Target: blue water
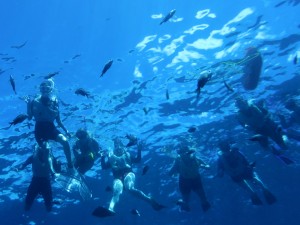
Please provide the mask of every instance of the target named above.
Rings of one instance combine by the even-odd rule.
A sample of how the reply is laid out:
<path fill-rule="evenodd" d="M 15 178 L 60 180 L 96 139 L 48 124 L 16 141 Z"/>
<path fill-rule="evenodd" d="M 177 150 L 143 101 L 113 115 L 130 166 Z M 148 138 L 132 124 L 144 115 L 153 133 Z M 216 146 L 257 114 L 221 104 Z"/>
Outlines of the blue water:
<path fill-rule="evenodd" d="M 127 133 L 135 135 L 146 143 L 142 163 L 135 166 L 137 187 L 159 199 L 167 208 L 157 213 L 147 205 L 124 192 L 116 209 L 117 215 L 107 218 L 96 218 L 91 215 L 94 208 L 100 205 L 107 206 L 112 192 L 106 192 L 104 188 L 112 183 L 111 173 L 101 170 L 99 160 L 86 175 L 86 181 L 93 193 L 93 199 L 84 202 L 77 193 L 67 193 L 53 182 L 53 195 L 61 203 L 54 206 L 53 212 L 47 213 L 40 197 L 36 200 L 30 212 L 23 212 L 24 198 L 32 175 L 30 167 L 21 172 L 11 171 L 13 167 L 23 162 L 32 152 L 34 144 L 33 122 L 25 121 L 10 128 L 0 130 L 0 224 L 46 224 L 94 225 L 99 224 L 154 224 L 175 225 L 179 224 L 226 225 L 253 224 L 292 225 L 300 223 L 299 206 L 300 197 L 299 142 L 290 140 L 287 153 L 296 162 L 288 166 L 255 143 L 246 140 L 250 133 L 240 126 L 235 119 L 236 110 L 233 96 L 223 84 L 223 77 L 235 90 L 246 98 L 257 101 L 264 99 L 271 113 L 290 114 L 283 106 L 287 95 L 299 96 L 299 63 L 293 63 L 294 57 L 300 57 L 300 45 L 299 0 L 254 0 L 250 1 L 232 0 L 225 1 L 173 0 L 157 1 L 137 0 L 81 1 L 77 0 L 27 1 L 11 0 L 0 2 L 0 112 L 1 116 L 0 127 L 5 128 L 18 115 L 26 112 L 26 103 L 20 98 L 37 94 L 39 85 L 47 74 L 59 72 L 55 77 L 55 93 L 60 100 L 61 117 L 65 126 L 73 135 L 79 127 L 86 127 L 99 142 L 103 149 L 111 149 L 113 137 L 124 137 Z M 279 199 L 275 205 L 252 206 L 246 193 L 227 177 L 216 179 L 211 178 L 216 173 L 217 141 L 225 133 L 229 133 L 236 141 L 238 146 L 250 161 L 256 161 L 256 170 L 266 184 Z M 175 203 L 180 196 L 177 179 L 167 176 L 177 149 L 173 147 L 180 138 L 187 139 L 197 150 L 197 154 L 212 167 L 208 170 L 201 171 L 204 187 L 213 208 L 203 214 L 197 196 L 191 195 L 191 213 L 180 212 Z M 241 81 L 242 68 L 240 63 L 249 47 L 257 47 L 263 58 L 262 74 L 257 89 L 250 91 L 244 90 Z M 197 78 L 206 70 L 213 71 L 213 78 L 201 91 L 200 100 L 196 101 Z M 84 88 L 95 97 L 88 98 L 75 94 L 76 88 Z M 168 22 L 158 25 L 171 9 L 177 9 L 175 14 Z M 61 146 L 51 142 L 57 156 L 65 160 Z M 112 67 L 100 78 L 103 67 L 112 58 Z M 13 92 L 9 79 L 10 75 L 14 77 L 17 95 Z M 151 167 L 145 176 L 140 175 L 145 164 Z M 132 208 L 140 210 L 141 217 L 130 214 Z M 190 126 L 197 127 L 194 133 L 187 132 Z M 70 145 L 74 144 L 76 138 L 70 138 Z M 167 89 L 169 93 L 169 99 L 165 98 Z"/>

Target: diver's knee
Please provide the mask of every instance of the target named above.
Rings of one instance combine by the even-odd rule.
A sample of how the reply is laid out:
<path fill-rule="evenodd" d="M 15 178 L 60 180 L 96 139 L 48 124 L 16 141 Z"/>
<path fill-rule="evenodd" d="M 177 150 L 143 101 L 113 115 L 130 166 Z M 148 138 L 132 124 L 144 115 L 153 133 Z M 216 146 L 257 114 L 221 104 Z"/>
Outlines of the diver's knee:
<path fill-rule="evenodd" d="M 123 182 L 122 184 L 121 180 L 118 179 L 114 181 L 113 190 L 115 195 L 116 194 L 121 194 L 123 189 Z"/>

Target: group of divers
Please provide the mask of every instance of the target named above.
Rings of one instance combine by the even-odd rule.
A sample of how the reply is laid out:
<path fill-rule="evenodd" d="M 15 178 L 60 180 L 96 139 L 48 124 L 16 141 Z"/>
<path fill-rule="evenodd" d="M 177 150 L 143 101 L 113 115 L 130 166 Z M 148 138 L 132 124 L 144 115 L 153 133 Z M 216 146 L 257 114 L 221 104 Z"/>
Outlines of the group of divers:
<path fill-rule="evenodd" d="M 115 206 L 124 190 L 149 204 L 156 211 L 163 210 L 166 206 L 158 202 L 154 198 L 135 187 L 135 174 L 132 169 L 132 164 L 140 162 L 144 143 L 132 135 L 127 135 L 129 142 L 125 147 L 120 138 L 115 138 L 113 151 L 108 153 L 102 150 L 97 141 L 86 129 L 81 128 L 76 131 L 76 142 L 71 148 L 68 141 L 70 134 L 63 124 L 60 118 L 59 105 L 57 98 L 53 93 L 54 83 L 53 79 L 46 79 L 40 85 L 40 94 L 32 99 L 26 97 L 28 119 L 34 118 L 35 122 L 34 134 L 37 143 L 32 155 L 24 162 L 15 167 L 16 171 L 23 170 L 27 165 L 32 164 L 32 179 L 25 198 L 25 210 L 29 210 L 37 196 L 41 193 L 48 211 L 52 211 L 53 201 L 51 182 L 53 178 L 67 190 L 77 189 L 84 199 L 92 196 L 84 181 L 84 174 L 92 168 L 96 159 L 100 159 L 102 169 L 111 169 L 114 178 L 111 199 L 108 207 L 99 206 L 91 213 L 95 216 L 102 217 L 115 215 Z M 291 129 L 292 123 L 300 123 L 300 105 L 296 100 L 290 101 L 286 106 L 291 113 L 288 121 L 281 115 L 281 124 L 274 120 L 272 115 L 262 103 L 256 104 L 245 99 L 239 94 L 233 93 L 235 97 L 235 104 L 238 110 L 237 119 L 242 126 L 254 133 L 250 139 L 257 142 L 266 150 L 270 152 L 287 164 L 294 162 L 284 155 L 287 145 L 287 137 L 300 141 L 300 136 L 296 129 Z M 263 203 L 255 187 L 260 187 L 267 204 L 274 204 L 277 200 L 255 171 L 255 163 L 250 163 L 237 147 L 232 137 L 226 136 L 218 141 L 219 152 L 217 163 L 217 172 L 213 177 L 221 177 L 225 174 L 231 177 L 233 181 L 242 187 L 248 194 L 253 205 L 262 205 Z M 181 211 L 190 211 L 189 203 L 192 190 L 198 195 L 204 212 L 210 209 L 211 205 L 207 198 L 201 179 L 199 168 L 210 167 L 198 157 L 195 150 L 189 146 L 187 141 L 181 140 L 177 146 L 177 155 L 169 172 L 170 177 L 179 173 L 179 179 L 178 183 L 181 196 L 177 203 Z M 249 48 L 248 53 L 255 56 L 248 59 L 244 65 L 244 73 L 242 78 L 243 86 L 246 90 L 254 90 L 258 84 L 262 63 L 262 58 L 256 48 Z M 68 167 L 63 171 L 60 164 L 54 157 L 48 140 L 53 140 L 60 143 L 63 147 Z M 211 78 L 211 74 L 205 74 L 198 79 L 196 92 L 198 98 L 201 90 Z M 137 145 L 137 154 L 133 155 L 128 152 L 128 147 Z M 235 92 L 226 82 L 225 84 L 229 91 Z M 60 132 L 54 122 L 64 131 L 65 135 Z M 71 150 L 73 153 L 73 160 Z"/>

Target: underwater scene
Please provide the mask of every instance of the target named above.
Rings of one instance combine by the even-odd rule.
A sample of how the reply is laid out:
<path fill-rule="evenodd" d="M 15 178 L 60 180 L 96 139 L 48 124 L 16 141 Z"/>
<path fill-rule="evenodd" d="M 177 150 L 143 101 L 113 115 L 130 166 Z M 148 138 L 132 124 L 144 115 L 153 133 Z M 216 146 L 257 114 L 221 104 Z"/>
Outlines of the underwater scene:
<path fill-rule="evenodd" d="M 0 116 L 0 225 L 159 225 L 179 225 L 183 224 L 200 225 L 298 225 L 300 220 L 300 54 L 300 0 L 150 0 L 57 0 L 41 1 L 1 0 L 0 5 Z"/>

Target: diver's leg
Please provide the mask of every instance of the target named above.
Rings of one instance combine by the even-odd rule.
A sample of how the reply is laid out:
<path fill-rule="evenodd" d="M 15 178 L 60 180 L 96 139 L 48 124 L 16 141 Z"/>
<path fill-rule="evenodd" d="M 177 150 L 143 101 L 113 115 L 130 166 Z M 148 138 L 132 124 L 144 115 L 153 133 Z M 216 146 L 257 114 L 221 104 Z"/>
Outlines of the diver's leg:
<path fill-rule="evenodd" d="M 153 209 L 157 211 L 158 211 L 165 207 L 164 206 L 156 202 L 152 197 L 147 195 L 142 191 L 134 187 L 135 181 L 135 174 L 131 172 L 129 173 L 128 173 L 124 180 L 124 184 L 126 189 L 134 196 L 138 198 L 143 200 L 151 205 Z"/>
<path fill-rule="evenodd" d="M 140 190 L 134 188 L 135 180 L 135 174 L 131 172 L 127 174 L 124 180 L 124 184 L 126 189 L 133 195 L 138 198 L 143 200 L 149 203 L 151 203 L 151 198 L 145 194 Z"/>
<path fill-rule="evenodd" d="M 30 209 L 32 205 L 34 200 L 38 194 L 39 190 L 38 189 L 38 185 L 39 185 L 36 179 L 36 178 L 33 177 L 31 182 L 28 188 L 27 193 L 25 200 L 25 210 L 28 211 Z"/>
<path fill-rule="evenodd" d="M 181 210 L 188 211 L 190 211 L 189 204 L 189 200 L 191 189 L 192 191 L 191 180 L 189 179 L 185 179 L 180 176 L 179 179 L 179 188 L 182 198 L 182 202 L 179 201 L 181 208 Z"/>
<path fill-rule="evenodd" d="M 276 198 L 269 190 L 259 177 L 257 173 L 254 172 L 253 181 L 260 186 L 264 195 L 265 199 L 268 204 L 274 204 L 277 200 Z"/>
<path fill-rule="evenodd" d="M 41 185 L 40 190 L 44 200 L 47 211 L 50 212 L 52 209 L 52 201 L 53 203 L 52 191 L 51 184 L 49 179 L 46 179 L 42 181 L 40 185 Z"/>
<path fill-rule="evenodd" d="M 255 191 L 252 188 L 248 182 L 245 179 L 240 182 L 237 183 L 250 194 L 250 196 L 251 200 L 254 205 L 262 205 L 262 202 Z"/>
<path fill-rule="evenodd" d="M 120 179 L 116 179 L 114 180 L 113 189 L 113 196 L 110 202 L 109 206 L 109 210 L 113 212 L 114 212 L 114 209 L 115 205 L 119 200 L 119 198 L 123 191 L 123 184 L 121 180 Z"/>
<path fill-rule="evenodd" d="M 201 202 L 203 211 L 207 211 L 211 206 L 206 197 L 206 196 L 202 183 L 200 176 L 198 177 L 194 180 L 195 184 L 194 183 L 195 187 L 194 190 L 196 194 L 200 197 Z"/>
<path fill-rule="evenodd" d="M 67 139 L 63 134 L 59 134 L 57 137 L 56 141 L 58 141 L 63 147 L 66 158 L 67 159 L 68 167 L 71 168 L 73 167 L 71 153 L 70 147 L 69 143 Z"/>

